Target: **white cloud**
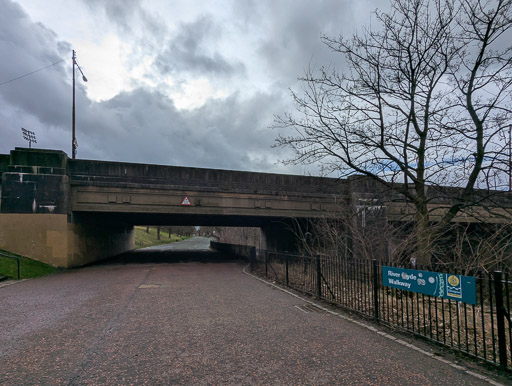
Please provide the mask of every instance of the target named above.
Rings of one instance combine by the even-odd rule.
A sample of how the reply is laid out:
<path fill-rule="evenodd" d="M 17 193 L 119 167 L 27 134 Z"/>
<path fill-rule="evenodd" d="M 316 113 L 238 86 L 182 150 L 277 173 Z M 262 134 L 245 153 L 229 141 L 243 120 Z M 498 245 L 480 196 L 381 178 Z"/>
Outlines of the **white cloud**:
<path fill-rule="evenodd" d="M 172 92 L 170 95 L 174 101 L 175 106 L 179 109 L 195 109 L 202 106 L 210 99 L 216 99 L 228 97 L 228 92 L 221 90 L 214 90 L 210 82 L 205 78 L 198 78 L 185 82 L 177 92 Z"/>
<path fill-rule="evenodd" d="M 111 33 L 96 41 L 81 40 L 77 45 L 81 48 L 77 53 L 77 60 L 88 80 L 86 85 L 87 91 L 87 95 L 94 101 L 106 100 L 111 98 L 123 91 L 127 91 L 131 90 L 130 83 L 132 76 L 125 63 L 127 60 L 131 51 L 130 46 L 120 40 L 118 36 Z"/>

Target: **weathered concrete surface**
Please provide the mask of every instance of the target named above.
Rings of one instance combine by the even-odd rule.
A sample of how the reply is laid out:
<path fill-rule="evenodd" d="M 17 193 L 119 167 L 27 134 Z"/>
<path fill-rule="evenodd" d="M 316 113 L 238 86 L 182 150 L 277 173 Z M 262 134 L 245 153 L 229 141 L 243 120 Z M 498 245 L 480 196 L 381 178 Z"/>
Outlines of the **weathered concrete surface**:
<path fill-rule="evenodd" d="M 70 267 L 84 264 L 133 249 L 133 224 L 128 224 L 113 218 L 98 218 L 93 215 L 85 217 L 72 213 L 70 205 L 71 195 L 68 171 L 68 157 L 63 151 L 15 148 L 8 156 L 0 156 L 0 249 L 6 249 L 58 267 Z"/>
<path fill-rule="evenodd" d="M 82 265 L 118 254 L 134 248 L 134 231 L 132 226 L 109 219 L 102 221 L 94 221 L 94 217 L 88 217 L 82 221 L 70 222 L 66 214 L 22 214 L 0 213 L 0 248 L 22 255 L 27 256 L 54 266 L 67 268 Z"/>
<path fill-rule="evenodd" d="M 67 170 L 68 157 L 64 152 L 55 150 L 45 150 L 16 148 L 10 152 L 9 163 L 6 169 L 0 165 L 0 175 L 2 183 L 2 195 L 0 213 L 39 213 L 68 214 L 70 209 L 70 188 Z"/>
<path fill-rule="evenodd" d="M 187 263 L 165 264 L 163 254 L 159 264 L 112 264 L 85 268 L 0 288 L 0 326 L 0 385 L 38 384 L 369 384 L 451 384 L 483 384 L 478 379 L 382 337 L 366 329 L 326 313 L 306 313 L 296 307 L 304 304 L 301 300 L 274 289 L 242 273 L 242 263 Z"/>
<path fill-rule="evenodd" d="M 56 266 L 68 267 L 68 246 L 69 226 L 66 214 L 10 214 L 0 213 L 0 249 L 3 249 L 26 256 L 37 256 L 37 260 Z"/>

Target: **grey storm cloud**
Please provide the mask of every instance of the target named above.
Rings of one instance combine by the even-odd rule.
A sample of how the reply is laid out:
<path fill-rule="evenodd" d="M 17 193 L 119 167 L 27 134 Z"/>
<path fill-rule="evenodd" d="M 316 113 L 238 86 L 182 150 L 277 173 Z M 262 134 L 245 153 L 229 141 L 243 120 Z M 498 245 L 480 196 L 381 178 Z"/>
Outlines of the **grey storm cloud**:
<path fill-rule="evenodd" d="M 274 164 L 271 146 L 274 140 L 266 128 L 272 122 L 272 114 L 261 114 L 261 111 L 271 111 L 272 106 L 279 104 L 281 98 L 277 95 L 256 95 L 242 103 L 235 94 L 225 100 L 210 100 L 198 110 L 177 110 L 174 106 L 172 100 L 158 93 L 139 88 L 129 93 L 122 93 L 106 102 L 91 104 L 90 113 L 81 118 L 79 140 L 95 158 L 123 159 L 130 153 L 130 159 L 136 162 L 158 163 L 202 167 L 229 168 L 249 170 L 277 170 L 278 166 Z M 258 159 L 251 158 L 251 153 L 261 155 Z"/>
<path fill-rule="evenodd" d="M 223 99 L 209 99 L 202 107 L 192 110 L 180 110 L 175 107 L 173 100 L 157 91 L 141 88 L 119 94 L 109 100 L 97 102 L 87 99 L 83 83 L 77 82 L 77 121 L 78 157 L 83 158 L 235 169 L 269 171 L 285 170 L 275 164 L 276 157 L 271 147 L 275 134 L 267 128 L 272 122 L 274 108 L 285 109 L 281 93 L 259 93 L 243 98 L 237 92 Z M 61 63 L 36 74 L 0 87 L 0 153 L 6 153 L 16 146 L 26 146 L 20 134 L 21 126 L 34 131 L 38 137 L 38 147 L 64 150 L 69 154 L 71 131 L 71 84 L 70 63 Z M 0 35 L 0 56 L 9 59 L 0 61 L 2 79 L 16 76 L 53 62 L 62 57 L 60 50 L 69 50 L 69 44 L 59 41 L 55 33 L 40 24 L 32 22 L 19 6 L 9 0 L 0 0 L 1 14 Z"/>
<path fill-rule="evenodd" d="M 123 34 L 134 34 L 133 26 L 142 24 L 145 31 L 158 36 L 165 34 L 166 28 L 164 22 L 145 11 L 139 0 L 83 0 L 83 3 L 94 12 L 102 10 L 109 21 L 115 23 Z"/>
<path fill-rule="evenodd" d="M 63 62 L 28 77 L 0 86 L 0 130 L 1 138 L 0 145 L 3 151 L 14 143 L 18 145 L 24 145 L 18 141 L 20 137 L 19 131 L 22 126 L 32 126 L 26 128 L 31 129 L 38 125 L 53 128 L 64 125 L 71 109 L 70 90 L 66 83 L 70 76 L 65 70 L 65 66 Z M 62 60 L 62 50 L 66 47 L 66 43 L 59 42 L 55 33 L 40 23 L 33 23 L 18 4 L 3 0 L 0 4 L 0 49 L 0 84 L 4 82 L 23 74 Z"/>
<path fill-rule="evenodd" d="M 343 66 L 341 55 L 333 54 L 321 41 L 321 37 L 325 35 L 334 37 L 342 35 L 351 36 L 359 26 L 354 24 L 354 16 L 360 12 L 364 12 L 363 20 L 369 21 L 371 12 L 379 6 L 385 6 L 381 0 L 319 0 L 312 2 L 307 0 L 249 1 L 245 7 L 243 1 L 235 8 L 237 16 L 253 29 L 256 25 L 261 29 L 262 34 L 255 47 L 255 52 L 264 63 L 268 72 L 273 74 L 276 81 L 275 87 L 287 88 L 300 76 L 304 74 L 304 69 L 310 64 Z"/>
<path fill-rule="evenodd" d="M 231 63 L 217 52 L 211 52 L 209 48 L 214 40 L 220 38 L 223 32 L 221 27 L 214 22 L 211 16 L 203 15 L 196 20 L 190 23 L 182 23 L 179 27 L 179 31 L 169 44 L 167 48 L 155 59 L 155 64 L 160 71 L 164 73 L 168 73 L 185 72 L 197 74 L 213 74 L 219 76 L 228 76 L 245 71 L 244 66 L 241 62 Z"/>
<path fill-rule="evenodd" d="M 280 158 L 287 158 L 284 150 L 271 148 L 278 133 L 269 128 L 273 121 L 273 116 L 293 109 L 288 91 L 311 57 L 322 63 L 334 60 L 320 42 L 322 33 L 335 34 L 342 32 L 341 24 L 349 22 L 352 1 L 323 0 L 313 6 L 311 2 L 303 0 L 274 2 L 267 0 L 229 3 L 232 20 L 220 19 L 212 13 L 198 16 L 190 22 L 175 25 L 172 29 L 152 14 L 148 13 L 137 0 L 121 1 L 92 0 L 86 2 L 93 15 L 100 14 L 122 31 L 124 41 L 134 43 L 133 64 L 148 52 L 156 55 L 151 74 L 155 84 L 169 72 L 177 82 L 205 76 L 212 83 L 229 81 L 229 95 L 208 99 L 197 109 L 179 110 L 163 88 L 135 84 L 133 90 L 120 93 L 106 101 L 94 101 L 88 98 L 85 83 L 76 82 L 78 158 L 82 158 L 275 172 L 298 172 L 298 168 L 275 163 Z M 35 131 L 38 138 L 38 147 L 65 150 L 69 155 L 71 139 L 71 45 L 46 26 L 31 20 L 22 7 L 12 0 L 0 0 L 0 82 L 56 62 L 63 57 L 66 61 L 23 79 L 0 86 L 0 153 L 7 153 L 16 146 L 26 146 L 20 134 L 20 127 Z M 232 58 L 218 47 L 230 41 L 232 33 L 251 35 L 245 48 L 246 58 Z M 273 83 L 272 87 L 259 90 L 258 83 L 247 84 L 249 63 L 258 67 Z M 159 49 L 153 52 L 146 42 L 153 44 Z M 238 47 L 231 47 L 231 55 Z M 137 50 L 146 50 L 142 56 Z"/>

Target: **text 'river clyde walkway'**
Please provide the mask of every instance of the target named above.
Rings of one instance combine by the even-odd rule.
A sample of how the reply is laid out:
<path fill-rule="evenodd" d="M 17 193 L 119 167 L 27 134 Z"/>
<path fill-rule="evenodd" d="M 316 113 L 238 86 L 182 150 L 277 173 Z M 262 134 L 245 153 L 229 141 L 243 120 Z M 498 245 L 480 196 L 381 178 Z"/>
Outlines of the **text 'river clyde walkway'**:
<path fill-rule="evenodd" d="M 183 243 L 131 253 L 116 261 L 61 273 L 0 288 L 0 385 L 53 384 L 357 384 L 488 384 L 488 382 L 389 339 L 366 328 L 311 306 L 306 301 L 279 290 L 243 272 L 244 264 L 240 262 L 214 262 L 208 258 L 207 239 L 194 238 Z M 192 254 L 200 257 L 202 261 L 189 261 Z M 187 256 L 188 262 L 175 262 Z"/>

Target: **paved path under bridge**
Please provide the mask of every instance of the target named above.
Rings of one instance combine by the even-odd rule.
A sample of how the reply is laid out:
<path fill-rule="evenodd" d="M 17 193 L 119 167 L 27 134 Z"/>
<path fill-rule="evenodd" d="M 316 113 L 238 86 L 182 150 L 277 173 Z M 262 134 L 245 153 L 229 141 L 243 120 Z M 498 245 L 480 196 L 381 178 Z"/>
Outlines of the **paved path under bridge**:
<path fill-rule="evenodd" d="M 358 325 L 314 307 L 309 303 L 243 273 L 244 263 L 214 260 L 223 257 L 205 250 L 204 240 L 196 239 L 183 244 L 189 248 L 188 252 L 175 248 L 149 249 L 148 255 L 140 251 L 108 263 L 65 272 L 0 288 L 0 385 L 43 384 L 377 384 L 488 384 L 488 380 L 478 378 L 464 370 L 421 353 Z M 202 257 L 209 257 L 210 262 L 175 262 L 191 256 L 190 249 L 199 250 Z M 143 264 L 145 256 L 153 256 Z"/>

